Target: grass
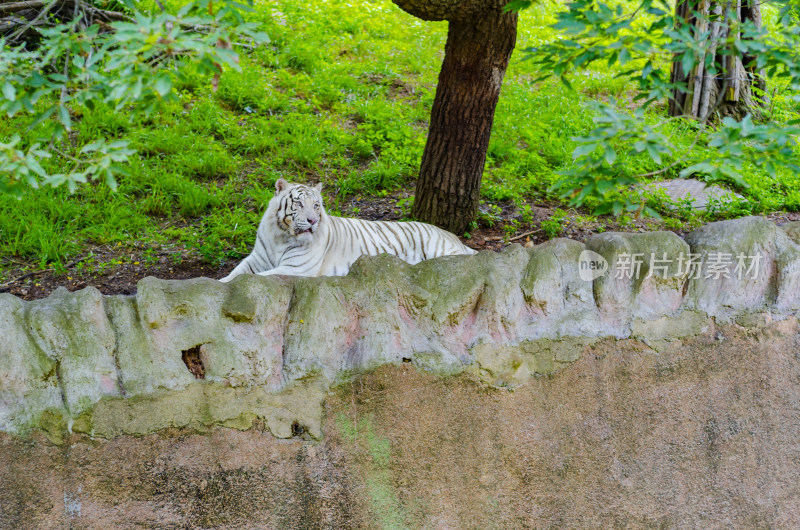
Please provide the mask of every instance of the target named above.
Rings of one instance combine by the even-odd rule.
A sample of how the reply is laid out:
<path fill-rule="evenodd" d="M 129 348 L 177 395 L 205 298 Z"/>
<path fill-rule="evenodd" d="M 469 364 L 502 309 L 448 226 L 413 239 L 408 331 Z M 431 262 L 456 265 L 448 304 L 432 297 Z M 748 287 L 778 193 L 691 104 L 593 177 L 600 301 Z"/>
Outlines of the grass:
<path fill-rule="evenodd" d="M 225 72 L 215 93 L 207 76 L 191 75 L 177 87 L 181 97 L 147 120 L 126 116 L 101 106 L 77 116 L 73 140 L 80 144 L 103 136 L 131 140 L 138 150 L 115 194 L 101 185 L 85 185 L 71 196 L 66 189 L 29 190 L 20 200 L 0 195 L 0 282 L 7 279 L 7 271 L 20 267 L 58 267 L 98 246 L 184 246 L 213 263 L 248 253 L 257 225 L 278 178 L 304 182 L 323 181 L 327 207 L 333 214 L 351 214 L 341 209 L 349 198 L 397 195 L 398 190 L 412 191 L 424 146 L 429 115 L 446 37 L 446 24 L 422 22 L 401 11 L 388 0 L 368 1 L 317 0 L 301 4 L 281 0 L 259 3 L 256 16 L 272 39 L 269 45 L 241 52 L 241 72 Z M 605 69 L 590 70 L 574 81 L 577 92 L 568 92 L 556 80 L 532 84 L 536 74 L 516 53 L 506 75 L 487 158 L 482 194 L 491 221 L 491 207 L 510 200 L 524 209 L 531 203 L 560 205 L 547 191 L 558 177 L 557 172 L 569 165 L 575 145 L 571 138 L 586 133 L 592 126 L 592 116 L 585 104 L 593 98 L 630 98 L 632 87 Z M 749 203 L 707 215 L 712 218 L 785 209 L 800 210 L 800 175 L 782 174 L 772 180 L 758 168 L 750 168 L 744 178 L 752 187 L 740 191 Z M 518 50 L 554 38 L 548 26 L 560 4 L 543 1 L 521 15 Z M 798 117 L 800 109 L 784 90 L 775 92 L 773 114 L 782 121 Z M 23 119 L 0 121 L 0 142 L 24 125 Z M 655 169 L 644 156 L 624 161 L 628 168 L 644 171 Z M 697 214 L 681 211 L 667 215 L 666 224 L 679 224 Z M 690 146 L 693 131 L 676 129 L 677 143 Z M 397 209 L 408 212 L 409 199 L 400 199 Z M 68 162 L 54 157 L 50 163 L 64 169 Z M 557 235 L 557 226 L 552 222 L 546 230 Z"/>

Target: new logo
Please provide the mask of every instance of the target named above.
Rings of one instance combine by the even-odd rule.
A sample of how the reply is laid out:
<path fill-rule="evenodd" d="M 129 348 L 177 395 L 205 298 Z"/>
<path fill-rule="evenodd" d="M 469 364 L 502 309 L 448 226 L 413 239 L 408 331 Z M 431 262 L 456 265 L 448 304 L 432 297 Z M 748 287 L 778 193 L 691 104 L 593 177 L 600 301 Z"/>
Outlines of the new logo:
<path fill-rule="evenodd" d="M 609 267 L 607 260 L 599 254 L 590 250 L 583 250 L 579 257 L 579 275 L 582 280 L 587 281 L 592 281 L 606 273 Z"/>

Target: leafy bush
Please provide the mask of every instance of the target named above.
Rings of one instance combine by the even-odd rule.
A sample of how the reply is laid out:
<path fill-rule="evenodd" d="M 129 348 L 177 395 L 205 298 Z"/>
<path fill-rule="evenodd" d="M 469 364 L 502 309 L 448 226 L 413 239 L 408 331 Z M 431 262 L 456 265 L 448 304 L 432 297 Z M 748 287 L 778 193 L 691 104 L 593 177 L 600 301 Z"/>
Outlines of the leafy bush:
<path fill-rule="evenodd" d="M 160 108 L 162 102 L 174 98 L 173 85 L 187 82 L 186 74 L 213 75 L 215 84 L 223 66 L 238 69 L 238 56 L 231 43 L 236 39 L 246 37 L 255 42 L 266 42 L 266 35 L 256 32 L 257 25 L 243 20 L 239 2 L 200 0 L 186 4 L 176 13 L 145 14 L 137 10 L 131 0 L 123 0 L 132 14 L 110 24 L 108 29 L 98 23 L 86 27 L 80 13 L 72 20 L 39 29 L 42 38 L 34 48 L 25 44 L 12 46 L 1 38 L 0 71 L 0 110 L 10 118 L 24 114 L 24 135 L 15 134 L 5 143 L 0 143 L 0 191 L 19 192 L 19 184 L 57 186 L 66 183 L 72 191 L 77 183 L 100 178 L 113 189 L 116 185 L 116 176 L 124 172 L 122 164 L 135 153 L 128 141 L 103 138 L 86 143 L 81 136 L 73 139 L 74 118 L 102 106 L 113 110 L 116 124 L 111 133 L 126 128 L 121 116 L 146 116 Z M 54 155 L 71 162 L 72 166 L 64 172 L 51 172 L 42 161 Z"/>
<path fill-rule="evenodd" d="M 558 14 L 551 28 L 561 34 L 559 38 L 543 45 L 526 48 L 527 58 L 537 65 L 542 80 L 555 75 L 569 88 L 575 75 L 599 63 L 622 69 L 617 76 L 636 83 L 635 100 L 643 102 L 633 113 L 620 108 L 613 97 L 594 102 L 592 106 L 596 126 L 590 133 L 574 137 L 578 145 L 573 152 L 573 163 L 550 189 L 570 205 L 579 206 L 594 198 L 597 213 L 632 211 L 656 214 L 651 207 L 628 199 L 628 195 L 613 193 L 643 178 L 659 175 L 700 176 L 711 182 L 724 181 L 746 189 L 751 184 L 746 177 L 752 166 L 762 166 L 773 180 L 780 171 L 800 172 L 800 151 L 797 140 L 800 130 L 800 119 L 795 115 L 787 122 L 771 121 L 755 124 L 751 114 L 739 120 L 726 116 L 716 128 L 709 126 L 720 99 L 696 125 L 693 141 L 688 145 L 676 138 L 675 118 L 663 119 L 649 110 L 671 97 L 673 90 L 687 91 L 686 83 L 673 81 L 663 64 L 674 56 L 687 73 L 704 56 L 706 75 L 716 76 L 724 73 L 706 50 L 709 44 L 709 31 L 694 31 L 692 26 L 678 24 L 671 4 L 664 0 L 640 0 L 632 4 L 590 0 L 573 0 Z M 730 30 L 724 39 L 712 45 L 728 60 L 737 59 L 746 63 L 754 56 L 756 71 L 764 71 L 782 97 L 800 103 L 800 29 L 797 6 L 793 2 L 767 1 L 761 3 L 764 10 L 774 13 L 774 31 L 736 20 L 736 9 L 725 8 L 717 22 L 729 25 Z M 507 5 L 509 9 L 526 9 L 534 5 L 528 0 L 516 0 Z M 630 163 L 643 156 L 649 159 L 649 163 Z M 709 149 L 693 149 L 699 145 L 707 145 Z M 704 17 L 701 13 L 692 10 L 693 16 Z"/>

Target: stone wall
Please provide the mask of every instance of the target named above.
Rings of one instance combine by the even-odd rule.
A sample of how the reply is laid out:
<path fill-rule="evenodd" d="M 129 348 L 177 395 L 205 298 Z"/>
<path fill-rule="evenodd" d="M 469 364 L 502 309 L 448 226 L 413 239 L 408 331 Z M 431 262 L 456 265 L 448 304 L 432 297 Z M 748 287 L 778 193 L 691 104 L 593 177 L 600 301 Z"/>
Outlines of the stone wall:
<path fill-rule="evenodd" d="M 0 294 L 0 432 L 0 515 L 22 524 L 26 513 L 39 513 L 44 528 L 84 520 L 100 527 L 132 518 L 139 498 L 142 524 L 157 520 L 205 527 L 246 521 L 248 505 L 232 508 L 232 492 L 258 496 L 266 513 L 254 527 L 287 526 L 298 516 L 331 528 L 352 520 L 363 526 L 462 526 L 473 521 L 533 524 L 540 516 L 551 524 L 709 524 L 721 513 L 732 523 L 747 524 L 744 514 L 757 508 L 752 525 L 797 522 L 799 462 L 792 436 L 800 434 L 800 328 L 800 222 L 780 227 L 759 217 L 708 224 L 682 239 L 670 232 L 598 234 L 584 244 L 560 238 L 527 250 L 515 245 L 502 252 L 436 259 L 412 266 L 389 256 L 360 259 L 348 276 L 339 278 L 239 277 L 227 285 L 205 278 L 187 281 L 141 280 L 136 296 L 104 296 L 92 287 L 72 294 L 62 289 L 43 300 L 27 302 Z M 458 488 L 443 482 L 460 452 L 469 471 Z M 232 480 L 230 492 L 217 483 L 213 509 L 197 505 L 209 480 Z M 192 476 L 156 480 L 152 465 L 168 474 L 182 467 L 163 455 L 191 462 Z M 592 484 L 616 500 L 618 509 L 588 501 Z M 281 517 L 272 493 L 311 503 L 290 508 Z M 609 269 L 592 280 L 585 277 L 595 269 L 580 265 L 604 260 Z M 108 484 L 130 489 L 115 505 Z M 716 483 L 695 475 L 722 470 L 728 473 Z M 236 454 L 237 443 L 247 455 L 219 457 L 220 443 Z M 693 468 L 675 449 L 680 446 L 699 463 Z M 169 503 L 185 494 L 186 512 Z M 203 469 L 204 456 L 226 461 Z M 291 450 L 272 437 L 297 439 Z M 565 502 L 578 494 L 586 496 L 572 509 Z M 458 506 L 480 498 L 480 510 Z M 37 477 L 24 477 L 26 464 L 38 470 Z M 690 255 L 702 263 L 698 269 L 687 266 Z M 192 491 L 171 491 L 180 483 Z M 85 508 L 71 509 L 70 498 Z"/>
<path fill-rule="evenodd" d="M 434 374 L 452 374 L 468 370 L 494 385 L 516 385 L 537 374 L 548 374 L 576 360 L 581 346 L 604 337 L 638 338 L 657 349 L 662 342 L 700 334 L 711 322 L 767 322 L 795 315 L 800 307 L 800 246 L 796 243 L 798 222 L 782 229 L 759 217 L 708 224 L 682 239 L 670 232 L 598 234 L 584 244 L 560 238 L 527 250 L 515 245 L 501 253 L 483 252 L 474 257 L 448 257 L 411 266 L 389 255 L 358 260 L 349 276 L 332 278 L 289 278 L 244 276 L 227 285 L 205 278 L 187 281 L 141 280 L 136 296 L 104 296 L 92 287 L 73 293 L 60 289 L 44 300 L 24 302 L 11 295 L 0 295 L 0 431 L 20 434 L 37 427 L 57 437 L 67 432 L 81 432 L 98 437 L 148 433 L 162 428 L 218 424 L 246 427 L 257 418 L 265 418 L 275 436 L 291 436 L 291 426 L 298 423 L 314 437 L 321 435 L 321 402 L 328 388 L 358 372 L 406 361 Z M 580 277 L 579 259 L 587 248 L 606 259 L 611 269 L 591 282 Z M 727 271 L 718 274 L 708 256 L 730 255 Z M 638 275 L 614 267 L 642 255 Z M 691 253 L 707 258 L 698 272 L 685 265 Z M 739 256 L 758 256 L 757 270 L 747 271 L 753 260 L 746 260 L 741 271 L 736 270 Z M 192 374 L 186 360 L 204 373 Z"/>

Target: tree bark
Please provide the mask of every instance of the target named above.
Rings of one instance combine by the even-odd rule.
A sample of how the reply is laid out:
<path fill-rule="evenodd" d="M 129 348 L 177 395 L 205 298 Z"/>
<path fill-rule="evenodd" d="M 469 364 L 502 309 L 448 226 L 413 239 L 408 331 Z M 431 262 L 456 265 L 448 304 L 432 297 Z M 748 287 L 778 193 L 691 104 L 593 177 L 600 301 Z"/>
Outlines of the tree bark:
<path fill-rule="evenodd" d="M 669 104 L 669 115 L 674 116 L 690 116 L 700 120 L 715 121 L 727 115 L 741 120 L 747 113 L 758 117 L 767 101 L 765 75 L 757 69 L 755 57 L 747 56 L 739 57 L 723 47 L 732 30 L 728 22 L 732 18 L 744 22 L 749 20 L 761 28 L 762 18 L 759 0 L 680 0 L 676 6 L 678 26 L 693 25 L 698 33 L 709 32 L 707 52 L 696 57 L 696 64 L 690 72 L 684 72 L 679 56 L 672 64 L 671 82 L 686 84 L 684 88 L 675 88 Z"/>
<path fill-rule="evenodd" d="M 441 6 L 436 16 L 449 16 L 448 37 L 432 110 L 427 141 L 422 159 L 412 214 L 414 218 L 439 226 L 457 234 L 464 233 L 475 218 L 479 202 L 480 185 L 496 106 L 499 98 L 502 81 L 516 42 L 517 13 L 502 13 L 502 6 L 505 2 L 482 2 L 482 6 L 493 4 L 490 9 L 477 10 L 468 2 L 462 2 L 458 13 L 447 13 Z M 396 1 L 405 10 L 409 2 Z"/>
<path fill-rule="evenodd" d="M 459 20 L 466 20 L 476 18 L 489 10 L 499 10 L 508 0 L 503 1 L 495 0 L 393 0 L 394 4 L 415 17 L 428 21 Z"/>

